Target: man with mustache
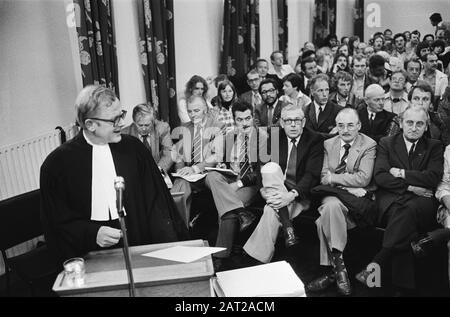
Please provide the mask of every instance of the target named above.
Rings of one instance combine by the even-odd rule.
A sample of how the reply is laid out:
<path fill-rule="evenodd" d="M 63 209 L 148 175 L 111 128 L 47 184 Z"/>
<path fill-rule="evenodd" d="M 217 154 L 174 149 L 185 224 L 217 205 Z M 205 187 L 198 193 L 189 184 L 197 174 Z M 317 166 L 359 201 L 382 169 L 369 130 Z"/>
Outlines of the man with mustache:
<path fill-rule="evenodd" d="M 246 103 L 236 102 L 232 107 L 232 112 L 235 124 L 235 130 L 228 132 L 225 137 L 223 162 L 218 167 L 230 169 L 235 172 L 235 175 L 227 174 L 216 171 L 208 171 L 205 182 L 211 190 L 214 201 L 218 212 L 219 222 L 219 228 L 216 247 L 226 247 L 226 251 L 214 254 L 216 270 L 220 270 L 224 262 L 217 259 L 224 259 L 230 256 L 233 244 L 239 229 L 243 231 L 248 227 L 255 218 L 252 214 L 245 210 L 245 207 L 251 204 L 254 200 L 261 186 L 260 171 L 260 160 L 261 156 L 260 151 L 266 148 L 267 136 L 262 130 L 257 130 L 253 121 L 252 106 Z"/>
<path fill-rule="evenodd" d="M 382 274 L 391 271 L 392 283 L 396 290 L 397 295 L 412 295 L 416 287 L 414 261 L 410 245 L 421 233 L 425 233 L 436 226 L 436 214 L 438 202 L 434 197 L 434 193 L 442 177 L 443 171 L 443 149 L 441 141 L 427 138 L 424 134 L 428 127 L 429 117 L 428 113 L 423 107 L 410 106 L 400 115 L 402 132 L 393 136 L 382 138 L 378 146 L 374 172 L 374 178 L 378 188 L 376 195 L 376 202 L 378 206 L 378 224 L 385 228 L 382 248 L 374 257 L 371 264 L 364 270 L 357 274 L 356 279 L 366 285 L 374 267 L 379 266 Z"/>
<path fill-rule="evenodd" d="M 262 81 L 259 87 L 259 92 L 262 98 L 263 103 L 256 107 L 255 112 L 255 122 L 257 126 L 266 127 L 271 127 L 277 125 L 278 123 L 281 111 L 281 106 L 278 100 L 278 86 L 274 79 L 269 78 Z"/>

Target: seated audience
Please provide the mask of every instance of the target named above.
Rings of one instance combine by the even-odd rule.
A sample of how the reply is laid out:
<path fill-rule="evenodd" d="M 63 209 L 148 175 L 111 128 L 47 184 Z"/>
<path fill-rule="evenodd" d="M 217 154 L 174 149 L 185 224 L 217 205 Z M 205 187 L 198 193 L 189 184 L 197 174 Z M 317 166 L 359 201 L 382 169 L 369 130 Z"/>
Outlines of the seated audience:
<path fill-rule="evenodd" d="M 342 107 L 353 107 L 353 99 L 352 101 L 350 93 L 352 86 L 352 76 L 348 73 L 344 71 L 340 71 L 336 73 L 333 79 L 333 90 L 335 91 L 330 94 L 329 99 L 332 102 Z"/>
<path fill-rule="evenodd" d="M 311 103 L 311 99 L 300 91 L 300 87 L 302 83 L 300 77 L 296 74 L 288 74 L 282 79 L 284 95 L 279 98 L 279 102 L 285 105 L 288 104 L 292 104 L 301 107 L 303 111 L 307 104 Z"/>
<path fill-rule="evenodd" d="M 187 101 L 192 95 L 197 96 L 201 96 L 206 99 L 207 94 L 208 90 L 208 85 L 206 81 L 203 77 L 197 75 L 193 75 L 186 84 L 186 87 L 184 93 L 184 98 L 179 99 L 178 108 L 178 115 L 181 123 L 186 123 L 190 121 L 189 116 L 187 112 Z M 210 108 L 213 106 L 208 103 L 208 107 Z"/>
<path fill-rule="evenodd" d="M 402 133 L 381 139 L 377 151 L 374 172 L 374 178 L 377 185 L 376 200 L 379 212 L 378 221 L 385 229 L 382 248 L 373 259 L 371 264 L 356 276 L 357 280 L 366 285 L 369 277 L 375 267 L 379 266 L 381 274 L 384 275 L 391 270 L 392 283 L 398 295 L 410 294 L 416 288 L 414 260 L 410 245 L 420 234 L 434 228 L 436 224 L 436 211 L 439 204 L 434 197 L 434 193 L 442 177 L 443 171 L 443 156 L 442 145 L 440 141 L 427 138 L 424 134 L 427 128 L 429 119 L 427 111 L 420 107 L 408 107 L 401 115 L 401 123 Z"/>
<path fill-rule="evenodd" d="M 134 107 L 132 116 L 133 122 L 130 126 L 126 127 L 122 130 L 122 133 L 132 135 L 142 141 L 146 148 L 150 150 L 154 159 L 158 166 L 166 172 L 172 167 L 173 163 L 171 155 L 172 147 L 173 146 L 169 126 L 167 122 L 160 121 L 155 118 L 155 109 L 149 104 L 140 104 Z"/>
<path fill-rule="evenodd" d="M 306 288 L 311 291 L 321 291 L 336 282 L 339 295 L 350 296 L 352 289 L 343 257 L 343 253 L 347 243 L 347 231 L 358 226 L 365 227 L 373 224 L 375 212 L 375 205 L 372 199 L 374 186 L 370 186 L 376 153 L 377 142 L 359 132 L 361 125 L 357 112 L 351 108 L 347 108 L 340 111 L 336 117 L 336 124 L 338 128 L 339 135 L 325 141 L 324 146 L 325 153 L 321 177 L 321 185 L 313 189 L 313 193 L 317 192 L 322 199 L 322 203 L 318 210 L 320 216 L 316 221 L 317 230 L 320 243 L 320 265 L 333 267 L 329 273 L 309 283 Z"/>
<path fill-rule="evenodd" d="M 390 112 L 394 113 L 398 115 L 404 111 L 408 105 L 408 96 L 405 90 L 405 86 L 407 77 L 406 71 L 399 70 L 401 71 L 394 71 L 391 76 L 390 83 L 390 89 L 385 95 L 384 105 L 384 109 Z"/>
<path fill-rule="evenodd" d="M 222 123 L 227 131 L 234 129 L 234 123 L 231 110 L 232 105 L 238 100 L 237 93 L 235 88 L 232 82 L 228 80 L 224 80 L 219 84 L 218 88 L 218 92 L 217 105 L 213 108 L 211 112 L 215 117 L 218 122 Z"/>

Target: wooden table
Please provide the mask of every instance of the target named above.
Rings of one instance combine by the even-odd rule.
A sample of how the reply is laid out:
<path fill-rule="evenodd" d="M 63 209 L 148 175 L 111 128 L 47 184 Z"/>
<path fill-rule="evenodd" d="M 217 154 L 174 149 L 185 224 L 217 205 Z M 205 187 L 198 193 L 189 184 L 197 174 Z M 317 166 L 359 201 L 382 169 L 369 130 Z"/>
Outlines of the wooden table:
<path fill-rule="evenodd" d="M 142 256 L 145 253 L 175 246 L 208 246 L 208 242 L 201 240 L 186 241 L 130 247 L 131 259 L 136 292 L 136 296 L 157 297 L 188 297 L 193 296 L 208 297 L 213 295 L 210 279 L 214 274 L 211 255 L 190 263 L 184 263 Z M 53 290 L 60 296 L 129 296 L 128 281 L 122 248 L 92 252 L 84 257 L 86 270 L 85 285 L 81 287 L 69 287 L 64 278 L 64 271 L 59 274 L 53 286 Z"/>

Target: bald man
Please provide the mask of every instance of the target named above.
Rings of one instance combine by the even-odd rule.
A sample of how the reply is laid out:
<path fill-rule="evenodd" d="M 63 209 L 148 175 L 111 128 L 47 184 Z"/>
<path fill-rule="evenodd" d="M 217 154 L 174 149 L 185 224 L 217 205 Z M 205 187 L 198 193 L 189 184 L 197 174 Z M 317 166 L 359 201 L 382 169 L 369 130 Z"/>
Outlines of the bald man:
<path fill-rule="evenodd" d="M 360 104 L 358 111 L 361 123 L 361 128 L 360 132 L 363 133 L 373 139 L 378 143 L 381 138 L 388 135 L 388 131 L 392 121 L 396 115 L 394 113 L 384 110 L 384 103 L 385 93 L 383 88 L 377 84 L 371 84 L 366 88 L 365 93 L 364 102 Z"/>
<path fill-rule="evenodd" d="M 373 225 L 375 206 L 372 200 L 374 187 L 371 183 L 377 145 L 375 141 L 360 132 L 361 125 L 357 111 L 351 108 L 345 108 L 336 115 L 336 124 L 338 131 L 338 135 L 324 142 L 324 158 L 321 176 L 321 185 L 316 188 L 320 191 L 322 199 L 321 205 L 318 209 L 320 216 L 316 221 L 320 246 L 320 264 L 324 266 L 331 266 L 332 268 L 329 273 L 313 281 L 306 286 L 309 291 L 320 291 L 336 283 L 339 294 L 346 296 L 350 295 L 352 291 L 343 257 L 343 253 L 347 243 L 347 230 L 360 226 Z"/>

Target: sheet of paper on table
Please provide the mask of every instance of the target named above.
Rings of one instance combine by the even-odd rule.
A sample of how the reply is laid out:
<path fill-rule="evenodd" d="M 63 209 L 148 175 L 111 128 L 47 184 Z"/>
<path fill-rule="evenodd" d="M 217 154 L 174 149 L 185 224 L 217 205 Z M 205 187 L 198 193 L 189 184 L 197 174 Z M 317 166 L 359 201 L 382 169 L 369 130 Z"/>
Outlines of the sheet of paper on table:
<path fill-rule="evenodd" d="M 225 250 L 225 248 L 213 247 L 197 247 L 181 246 L 178 246 L 142 254 L 143 256 L 152 257 L 174 261 L 186 263 L 192 262 L 209 255 Z"/>

